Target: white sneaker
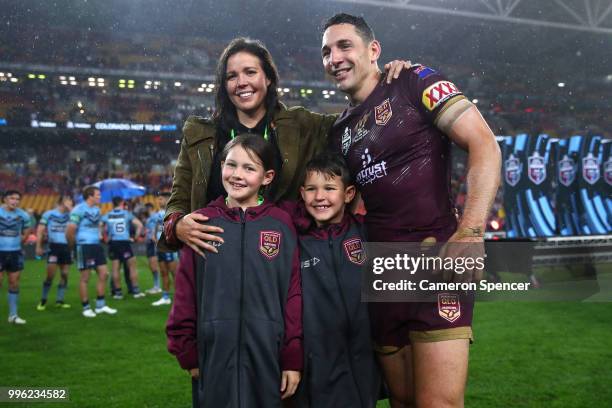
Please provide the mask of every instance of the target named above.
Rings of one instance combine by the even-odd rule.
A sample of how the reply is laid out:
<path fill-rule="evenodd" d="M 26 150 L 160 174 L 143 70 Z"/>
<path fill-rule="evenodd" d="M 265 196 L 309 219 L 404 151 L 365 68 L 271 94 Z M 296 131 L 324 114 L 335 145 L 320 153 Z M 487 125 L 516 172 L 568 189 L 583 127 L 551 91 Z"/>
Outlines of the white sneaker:
<path fill-rule="evenodd" d="M 112 296 L 113 298 L 113 299 L 117 300 L 121 300 L 123 299 L 123 295 L 117 294 L 116 294 Z"/>
<path fill-rule="evenodd" d="M 83 310 L 82 314 L 83 316 L 88 318 L 92 318 L 96 317 L 96 313 L 90 308 Z"/>
<path fill-rule="evenodd" d="M 147 295 L 148 294 L 158 294 L 162 292 L 162 289 L 157 287 L 153 287 L 153 288 L 148 289 L 145 291 Z"/>
<path fill-rule="evenodd" d="M 21 325 L 26 324 L 26 320 L 23 319 L 16 315 L 12 316 L 9 316 L 8 321 L 8 322 L 12 324 Z"/>
<path fill-rule="evenodd" d="M 171 299 L 169 298 L 163 298 L 163 297 L 157 301 L 153 302 L 152 305 L 153 306 L 170 305 L 171 303 Z"/>
<path fill-rule="evenodd" d="M 97 308 L 95 309 L 95 313 L 99 314 L 104 313 L 108 314 L 113 315 L 117 313 L 117 310 L 109 307 L 109 306 L 106 305 L 101 308 Z"/>
<path fill-rule="evenodd" d="M 141 292 L 135 294 L 134 293 L 133 298 L 141 298 L 146 296 L 145 293 Z"/>

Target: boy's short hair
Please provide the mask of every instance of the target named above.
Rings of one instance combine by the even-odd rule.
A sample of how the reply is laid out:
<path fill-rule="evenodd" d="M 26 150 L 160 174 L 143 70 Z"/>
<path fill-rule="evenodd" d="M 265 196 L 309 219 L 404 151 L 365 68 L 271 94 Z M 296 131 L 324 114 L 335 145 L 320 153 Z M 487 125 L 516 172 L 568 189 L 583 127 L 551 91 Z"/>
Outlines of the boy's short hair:
<path fill-rule="evenodd" d="M 345 188 L 353 184 L 347 164 L 342 155 L 330 152 L 325 152 L 316 156 L 307 163 L 304 177 L 302 181 L 303 186 L 309 173 L 314 172 L 320 173 L 328 177 L 339 177 Z"/>
<path fill-rule="evenodd" d="M 8 190 L 2 193 L 2 201 L 9 196 L 17 194 L 21 199 L 22 195 L 21 192 L 17 190 Z"/>

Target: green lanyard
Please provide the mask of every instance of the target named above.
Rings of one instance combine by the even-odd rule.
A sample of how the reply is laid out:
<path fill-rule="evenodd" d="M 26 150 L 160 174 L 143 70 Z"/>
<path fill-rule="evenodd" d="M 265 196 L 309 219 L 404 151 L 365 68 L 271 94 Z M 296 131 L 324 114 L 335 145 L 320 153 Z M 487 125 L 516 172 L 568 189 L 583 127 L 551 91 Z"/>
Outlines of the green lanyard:
<path fill-rule="evenodd" d="M 262 205 L 264 201 L 264 197 L 262 195 L 258 195 L 257 202 L 257 206 Z M 227 205 L 229 205 L 229 200 L 227 196 L 225 199 L 226 206 Z"/>
<path fill-rule="evenodd" d="M 264 136 L 263 134 L 264 140 L 268 141 L 269 139 L 268 131 L 268 127 L 267 124 L 264 130 Z M 230 136 L 232 140 L 236 137 L 235 130 L 233 129 L 231 129 Z"/>

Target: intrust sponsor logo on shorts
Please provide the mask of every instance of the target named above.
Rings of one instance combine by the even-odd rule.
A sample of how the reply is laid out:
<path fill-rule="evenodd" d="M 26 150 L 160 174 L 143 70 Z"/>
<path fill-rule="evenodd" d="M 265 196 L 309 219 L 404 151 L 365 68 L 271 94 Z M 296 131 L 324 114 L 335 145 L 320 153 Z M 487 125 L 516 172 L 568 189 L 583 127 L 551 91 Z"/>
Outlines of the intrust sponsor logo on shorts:
<path fill-rule="evenodd" d="M 272 259 L 278 255 L 280 251 L 281 239 L 281 233 L 276 231 L 260 231 L 260 244 L 259 249 L 262 254 L 269 259 Z"/>
<path fill-rule="evenodd" d="M 425 107 L 430 111 L 432 111 L 444 102 L 454 96 L 461 94 L 459 90 L 452 82 L 446 81 L 439 81 L 425 89 L 422 95 L 422 102 Z"/>
<path fill-rule="evenodd" d="M 439 293 L 438 296 L 438 310 L 439 316 L 452 323 L 459 319 L 461 315 L 461 308 L 459 296 L 456 294 Z"/>

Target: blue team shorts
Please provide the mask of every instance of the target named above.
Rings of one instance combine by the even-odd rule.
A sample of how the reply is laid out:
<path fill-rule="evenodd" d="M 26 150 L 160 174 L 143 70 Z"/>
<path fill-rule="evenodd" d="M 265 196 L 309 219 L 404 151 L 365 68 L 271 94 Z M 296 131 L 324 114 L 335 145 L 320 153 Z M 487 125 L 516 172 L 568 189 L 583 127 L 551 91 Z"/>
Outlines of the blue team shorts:
<path fill-rule="evenodd" d="M 82 270 L 96 268 L 97 266 L 106 265 L 106 259 L 103 247 L 99 244 L 82 244 L 77 246 L 77 266 L 79 270 Z"/>
<path fill-rule="evenodd" d="M 10 273 L 13 272 L 18 272 L 24 270 L 24 257 L 22 251 L 0 251 L 0 272 L 5 271 L 5 270 Z"/>
<path fill-rule="evenodd" d="M 47 263 L 52 264 L 67 265 L 72 264 L 72 255 L 70 250 L 67 244 L 50 243 L 47 258 Z"/>
<path fill-rule="evenodd" d="M 146 255 L 148 258 L 155 257 L 156 255 L 156 247 L 155 242 L 151 241 L 148 241 L 146 245 Z"/>
<path fill-rule="evenodd" d="M 127 260 L 135 256 L 134 255 L 131 244 L 129 241 L 110 241 L 108 246 L 109 254 L 109 258 L 112 260 Z"/>
<path fill-rule="evenodd" d="M 172 262 L 177 260 L 178 258 L 178 253 L 176 252 L 164 252 L 158 251 L 157 253 L 158 261 L 165 262 Z"/>

